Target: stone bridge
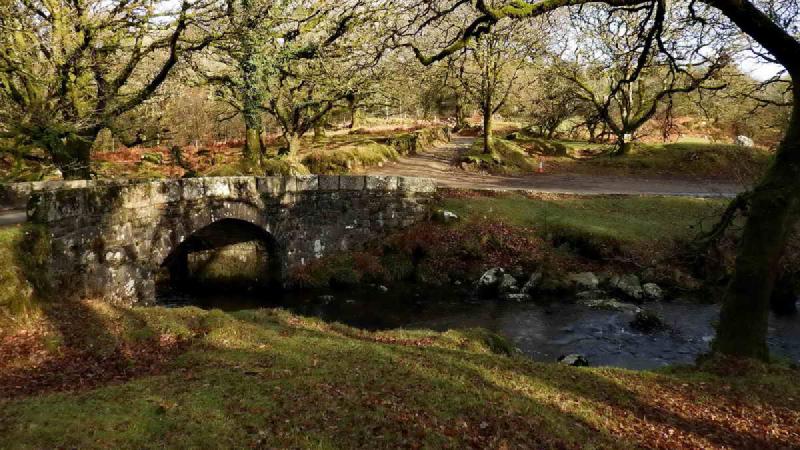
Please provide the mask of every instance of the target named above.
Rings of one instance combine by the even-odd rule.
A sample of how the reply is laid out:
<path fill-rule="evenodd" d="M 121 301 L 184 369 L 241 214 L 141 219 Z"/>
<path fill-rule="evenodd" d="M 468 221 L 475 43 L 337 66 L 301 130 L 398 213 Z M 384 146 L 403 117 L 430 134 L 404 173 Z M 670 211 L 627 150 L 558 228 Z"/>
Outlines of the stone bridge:
<path fill-rule="evenodd" d="M 227 177 L 116 183 L 90 182 L 31 193 L 27 212 L 50 254 L 41 263 L 48 286 L 60 298 L 100 298 L 123 304 L 150 303 L 155 299 L 156 276 L 165 266 L 178 267 L 189 252 L 255 240 L 263 242 L 269 253 L 269 275 L 275 282 L 284 283 L 290 269 L 332 252 L 354 249 L 388 231 L 410 225 L 426 217 L 436 190 L 434 182 L 427 179 L 385 176 L 315 176 L 293 177 Z"/>

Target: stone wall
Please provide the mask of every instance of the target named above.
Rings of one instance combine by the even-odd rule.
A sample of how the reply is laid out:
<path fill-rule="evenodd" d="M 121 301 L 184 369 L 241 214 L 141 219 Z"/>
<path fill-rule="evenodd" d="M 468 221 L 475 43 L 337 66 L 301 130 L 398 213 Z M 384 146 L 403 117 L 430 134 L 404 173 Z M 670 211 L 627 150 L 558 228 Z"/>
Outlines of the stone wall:
<path fill-rule="evenodd" d="M 47 229 L 42 237 L 50 240 L 51 255 L 42 270 L 46 271 L 50 289 L 60 297 L 77 298 L 101 298 L 124 304 L 153 302 L 155 293 L 155 275 L 167 257 L 191 234 L 223 219 L 235 219 L 253 224 L 268 232 L 275 244 L 270 257 L 279 262 L 276 277 L 282 280 L 291 267 L 304 264 L 329 253 L 357 248 L 389 231 L 410 225 L 425 218 L 436 190 L 433 180 L 401 177 L 329 176 L 305 176 L 301 177 L 237 177 L 197 178 L 139 183 L 88 183 L 82 187 L 32 192 L 28 207 L 29 220 Z"/>

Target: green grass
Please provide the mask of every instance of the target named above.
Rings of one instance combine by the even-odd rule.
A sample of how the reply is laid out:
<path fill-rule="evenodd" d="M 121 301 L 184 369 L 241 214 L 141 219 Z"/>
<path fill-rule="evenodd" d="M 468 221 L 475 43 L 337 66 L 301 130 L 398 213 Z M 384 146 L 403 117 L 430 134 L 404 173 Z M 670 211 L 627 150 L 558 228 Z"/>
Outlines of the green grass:
<path fill-rule="evenodd" d="M 520 135 L 514 142 L 521 146 L 529 153 L 548 156 L 548 171 L 613 175 L 651 175 L 682 177 L 713 178 L 742 182 L 747 182 L 762 174 L 772 160 L 773 155 L 771 151 L 757 147 L 749 148 L 733 145 L 715 144 L 689 139 L 677 143 L 665 144 L 636 144 L 629 154 L 617 157 L 609 157 L 608 153 L 613 149 L 612 145 L 576 141 L 550 140 Z"/>
<path fill-rule="evenodd" d="M 727 204 L 726 200 L 716 200 L 674 197 L 640 197 L 604 196 L 584 197 L 556 196 L 533 198 L 515 194 L 488 197 L 446 198 L 443 207 L 465 218 L 491 218 L 519 226 L 532 226 L 546 234 L 550 230 L 570 230 L 577 233 L 629 243 L 661 240 L 686 239 L 697 233 L 702 225 L 711 226 Z"/>
<path fill-rule="evenodd" d="M 120 340 L 128 336 L 153 336 L 154 343 L 179 334 L 189 340 L 185 352 L 167 361 L 158 374 L 101 383 L 93 388 L 0 400 L 0 448 L 389 448 L 550 448 L 719 447 L 724 446 L 763 447 L 768 444 L 790 447 L 800 442 L 794 423 L 799 419 L 797 370 L 761 365 L 743 375 L 718 375 L 686 368 L 657 372 L 637 372 L 604 368 L 571 368 L 494 353 L 496 339 L 481 331 L 397 331 L 372 333 L 300 317 L 278 310 L 244 311 L 229 314 L 195 309 L 138 308 L 127 310 L 91 303 L 85 304 L 94 319 Z"/>
<path fill-rule="evenodd" d="M 745 181 L 761 174 L 772 160 L 772 153 L 763 149 L 721 144 L 675 143 L 674 144 L 652 145 L 638 144 L 629 155 L 616 158 L 598 158 L 590 161 L 591 166 L 617 169 L 627 173 L 640 172 L 679 176 L 688 176 L 732 179 Z"/>

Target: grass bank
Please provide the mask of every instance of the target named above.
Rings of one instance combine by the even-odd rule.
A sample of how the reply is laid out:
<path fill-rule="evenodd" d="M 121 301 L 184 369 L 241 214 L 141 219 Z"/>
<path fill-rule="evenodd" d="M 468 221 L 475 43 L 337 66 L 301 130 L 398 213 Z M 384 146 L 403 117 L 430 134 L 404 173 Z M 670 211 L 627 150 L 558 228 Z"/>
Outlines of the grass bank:
<path fill-rule="evenodd" d="M 176 309 L 150 308 L 120 309 L 101 303 L 83 302 L 47 313 L 50 321 L 40 329 L 49 346 L 34 346 L 31 336 L 1 342 L 0 448 L 399 448 L 787 448 L 800 446 L 800 392 L 797 369 L 757 365 L 717 365 L 705 370 L 678 368 L 656 372 L 637 372 L 605 368 L 577 368 L 537 363 L 506 353 L 501 340 L 478 330 L 442 333 L 403 330 L 373 333 L 295 316 L 280 310 L 243 311 L 231 314 L 187 308 Z M 76 347 L 88 341 L 95 344 L 75 355 Z M 9 351 L 28 345 L 39 351 Z"/>
<path fill-rule="evenodd" d="M 588 173 L 592 174 L 615 175 L 690 177 L 695 178 L 728 180 L 746 183 L 755 179 L 763 173 L 771 162 L 774 152 L 758 147 L 745 147 L 733 145 L 685 142 L 666 144 L 645 144 L 637 143 L 628 154 L 617 157 L 608 157 L 613 146 L 606 144 L 599 144 L 577 141 L 553 140 L 531 137 L 518 133 L 513 142 L 524 149 L 528 154 L 537 158 L 544 157 L 548 172 Z"/>

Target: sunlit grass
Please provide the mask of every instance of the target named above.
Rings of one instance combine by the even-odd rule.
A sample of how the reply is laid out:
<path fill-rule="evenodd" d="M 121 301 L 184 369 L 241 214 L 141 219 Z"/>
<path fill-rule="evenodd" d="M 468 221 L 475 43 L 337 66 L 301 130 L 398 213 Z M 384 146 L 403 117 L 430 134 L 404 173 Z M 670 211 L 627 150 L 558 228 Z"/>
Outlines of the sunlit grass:
<path fill-rule="evenodd" d="M 797 443 L 797 432 L 787 425 L 798 421 L 796 371 L 778 367 L 755 368 L 746 375 L 721 376 L 689 369 L 675 369 L 654 373 L 602 368 L 585 369 L 538 363 L 494 353 L 486 343 L 486 334 L 470 332 L 390 331 L 374 333 L 300 317 L 280 310 L 243 311 L 231 314 L 193 309 L 136 308 L 128 311 L 88 302 L 94 320 L 121 341 L 145 328 L 157 337 L 180 333 L 191 340 L 188 350 L 170 362 L 160 374 L 107 383 L 93 389 L 0 400 L 0 448 L 210 448 L 253 447 L 276 448 L 463 448 L 473 446 L 484 448 L 622 448 L 655 446 L 718 447 L 725 445 L 763 446 L 768 442 L 789 446 Z M 764 439 L 763 428 L 777 431 Z"/>
<path fill-rule="evenodd" d="M 653 197 L 607 196 L 579 197 L 555 196 L 534 198 L 513 194 L 499 196 L 444 199 L 444 207 L 464 217 L 471 218 L 488 218 L 504 221 L 514 225 L 535 227 L 545 233 L 550 229 L 570 229 L 584 234 L 626 242 L 636 242 L 688 238 L 698 233 L 702 227 L 712 226 L 726 204 L 726 200 L 721 200 L 675 197 Z"/>

